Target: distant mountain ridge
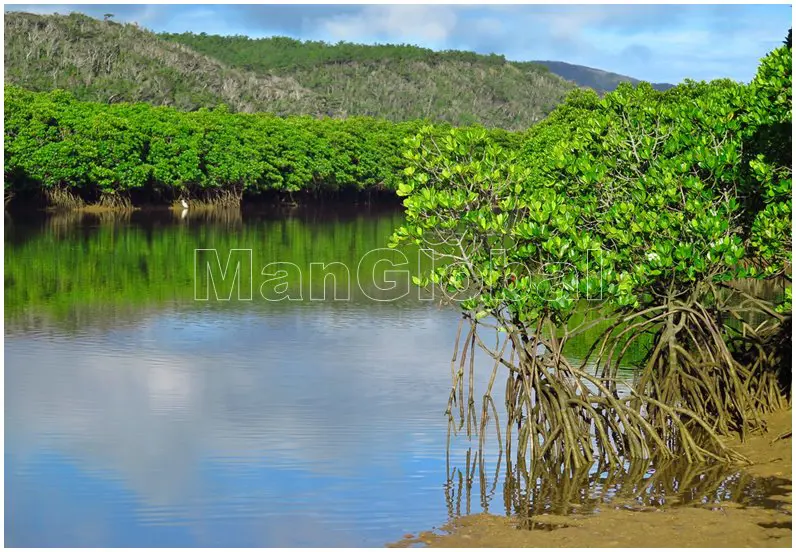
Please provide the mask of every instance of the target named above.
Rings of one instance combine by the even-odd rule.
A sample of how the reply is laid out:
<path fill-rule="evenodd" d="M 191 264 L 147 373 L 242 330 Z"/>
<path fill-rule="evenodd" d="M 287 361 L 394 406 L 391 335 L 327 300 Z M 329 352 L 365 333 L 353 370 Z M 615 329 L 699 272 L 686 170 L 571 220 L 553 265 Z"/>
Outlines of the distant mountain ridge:
<path fill-rule="evenodd" d="M 532 62 L 546 67 L 553 73 L 558 75 L 565 79 L 573 82 L 580 86 L 591 88 L 600 93 L 611 92 L 622 82 L 628 82 L 635 85 L 642 81 L 628 76 L 602 70 L 585 66 L 556 61 L 536 61 Z M 664 91 L 676 86 L 668 83 L 651 83 L 652 87 L 657 90 Z"/>

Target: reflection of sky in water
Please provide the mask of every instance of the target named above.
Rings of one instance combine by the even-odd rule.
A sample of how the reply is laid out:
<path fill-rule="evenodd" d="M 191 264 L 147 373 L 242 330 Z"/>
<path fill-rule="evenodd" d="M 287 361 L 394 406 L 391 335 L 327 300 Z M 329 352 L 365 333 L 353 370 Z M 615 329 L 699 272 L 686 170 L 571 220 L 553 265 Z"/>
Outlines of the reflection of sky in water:
<path fill-rule="evenodd" d="M 432 307 L 404 312 L 397 305 L 325 307 L 314 303 L 269 316 L 267 312 L 176 312 L 142 318 L 137 326 L 65 336 L 55 333 L 6 336 L 6 535 L 9 546 L 142 546 L 157 545 L 252 546 L 381 545 L 404 534 L 445 522 L 445 404 L 450 382 L 449 364 L 457 313 Z"/>
<path fill-rule="evenodd" d="M 354 217 L 252 219 L 232 232 L 224 225 L 173 226 L 173 221 L 145 218 L 139 226 L 100 225 L 35 231 L 6 223 L 6 276 L 16 282 L 7 288 L 5 342 L 5 504 L 6 542 L 11 546 L 265 546 L 380 545 L 446 521 L 446 403 L 450 389 L 450 360 L 458 319 L 455 309 L 440 310 L 412 294 L 399 301 L 383 303 L 370 300 L 352 286 L 352 302 L 181 302 L 190 296 L 191 278 L 176 259 L 190 256 L 195 246 L 252 247 L 268 260 L 359 260 L 364 251 L 383 246 L 401 218 L 400 214 L 359 217 Z M 478 351 L 476 411 L 493 363 Z M 465 471 L 465 443 L 457 441 L 450 467 Z M 488 510 L 503 514 L 502 473 Z M 492 392 L 499 412 L 503 411 L 504 372 Z M 492 487 L 497 454 L 488 452 L 486 489 Z M 470 511 L 481 511 L 476 472 Z M 586 337 L 569 352 L 575 359 L 591 343 Z M 146 271 L 141 270 L 139 255 L 152 259 Z M 466 498 L 451 509 L 466 514 Z M 39 315 L 50 311 L 60 323 Z"/>

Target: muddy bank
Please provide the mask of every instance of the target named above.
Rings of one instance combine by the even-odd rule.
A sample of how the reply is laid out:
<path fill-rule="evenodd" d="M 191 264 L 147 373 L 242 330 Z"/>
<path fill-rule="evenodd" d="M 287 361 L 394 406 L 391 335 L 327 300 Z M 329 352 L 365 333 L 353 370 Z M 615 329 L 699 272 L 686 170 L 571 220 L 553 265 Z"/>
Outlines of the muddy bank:
<path fill-rule="evenodd" d="M 733 446 L 753 463 L 743 470 L 750 475 L 760 479 L 766 493 L 737 502 L 729 501 L 684 507 L 632 509 L 624 504 L 605 505 L 598 514 L 565 516 L 541 515 L 533 517 L 539 529 L 522 531 L 511 518 L 486 514 L 467 516 L 452 521 L 439 532 L 424 532 L 389 545 L 398 547 L 424 545 L 434 547 L 790 547 L 792 540 L 791 494 L 792 490 L 792 441 L 791 437 L 776 439 L 791 429 L 791 410 L 772 415 L 768 418 L 769 430 L 766 435 L 750 437 L 745 443 L 733 442 Z"/>

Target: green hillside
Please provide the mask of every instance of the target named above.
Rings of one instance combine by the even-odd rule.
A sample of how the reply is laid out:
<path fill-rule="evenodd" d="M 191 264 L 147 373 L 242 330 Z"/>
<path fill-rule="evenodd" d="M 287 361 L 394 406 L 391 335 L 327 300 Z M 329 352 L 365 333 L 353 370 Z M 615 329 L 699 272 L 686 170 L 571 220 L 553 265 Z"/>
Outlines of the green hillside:
<path fill-rule="evenodd" d="M 382 117 L 392 120 L 430 118 L 461 125 L 476 123 L 510 129 L 526 128 L 546 115 L 574 85 L 549 72 L 544 66 L 532 63 L 512 63 L 497 55 L 484 56 L 470 52 L 454 51 L 436 52 L 429 49 L 407 45 L 362 45 L 342 42 L 335 45 L 317 41 L 301 41 L 283 37 L 253 39 L 243 36 L 224 37 L 215 35 L 185 33 L 160 35 L 169 41 L 182 44 L 234 67 L 270 75 L 292 78 L 324 99 L 330 116 L 362 115 Z"/>
<path fill-rule="evenodd" d="M 538 65 L 510 63 L 500 56 L 483 56 L 467 52 L 438 52 L 411 46 L 362 46 L 349 44 L 331 45 L 280 38 L 255 40 L 242 37 L 222 37 L 202 35 L 157 35 L 135 25 L 96 20 L 83 15 L 39 15 L 11 12 L 5 14 L 5 82 L 41 92 L 61 87 L 82 100 L 106 102 L 138 101 L 190 110 L 225 103 L 234 111 L 267 111 L 281 115 L 302 114 L 337 117 L 372 116 L 397 121 L 425 118 L 460 125 L 476 123 L 509 129 L 525 129 L 546 115 L 575 86 Z"/>
<path fill-rule="evenodd" d="M 228 67 L 220 62 L 175 43 L 162 40 L 155 34 L 130 24 L 124 25 L 109 21 L 100 21 L 80 14 L 43 16 L 9 11 L 4 18 L 4 42 L 5 82 L 22 86 L 35 91 L 46 91 L 61 87 L 83 100 L 107 102 L 142 101 L 157 105 L 167 105 L 186 110 L 225 103 L 237 111 L 271 111 L 279 113 L 310 112 L 317 103 L 315 96 L 292 79 L 258 75 Z"/>
<path fill-rule="evenodd" d="M 601 93 L 614 90 L 620 82 L 639 83 L 631 77 L 561 62 L 510 62 L 500 55 L 484 55 L 462 51 L 437 51 L 410 45 L 364 45 L 341 42 L 336 44 L 279 37 L 253 39 L 243 36 L 222 36 L 202 34 L 156 34 L 131 24 L 102 21 L 75 13 L 68 16 L 5 13 L 5 82 L 41 92 L 61 87 L 82 100 L 106 102 L 138 101 L 190 110 L 226 103 L 233 111 L 336 117 L 367 116 L 399 121 L 426 119 L 460 125 L 479 124 L 513 130 L 525 129 L 542 119 L 576 86 L 589 87 Z M 662 91 L 672 85 L 655 83 Z"/>

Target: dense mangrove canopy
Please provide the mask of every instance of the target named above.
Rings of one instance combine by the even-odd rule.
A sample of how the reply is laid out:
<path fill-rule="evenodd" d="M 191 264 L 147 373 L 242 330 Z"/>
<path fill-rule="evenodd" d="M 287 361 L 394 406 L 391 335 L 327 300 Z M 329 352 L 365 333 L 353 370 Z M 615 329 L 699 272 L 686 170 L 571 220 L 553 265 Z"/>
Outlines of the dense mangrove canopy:
<path fill-rule="evenodd" d="M 521 454 L 576 470 L 597 460 L 616 465 L 622 458 L 667 455 L 678 450 L 691 460 L 733 457 L 718 437 L 761 428 L 760 413 L 781 406 L 788 392 L 777 373 L 791 370 L 780 344 L 790 341 L 790 304 L 776 306 L 735 288 L 736 280 L 790 275 L 792 187 L 791 180 L 791 48 L 785 45 L 767 56 L 750 86 L 729 81 L 687 82 L 662 93 L 647 85 L 624 85 L 602 98 L 584 91 L 576 91 L 544 121 L 530 130 L 519 149 L 504 148 L 480 129 L 452 129 L 442 137 L 430 126 L 408 140 L 407 167 L 397 193 L 406 197 L 407 222 L 394 236 L 396 242 L 413 242 L 433 251 L 442 262 L 417 283 L 438 285 L 459 303 L 470 323 L 455 373 L 452 406 L 458 403 L 464 424 L 463 385 L 465 360 L 477 343 L 512 374 L 505 393 L 511 424 L 517 422 Z M 582 300 L 593 301 L 604 319 L 613 321 L 578 367 L 561 354 L 566 341 L 586 328 L 572 329 L 571 318 Z M 650 344 L 634 381 L 624 388 L 617 383 L 617 369 L 632 344 L 643 338 Z M 477 328 L 497 330 L 498 338 L 486 341 Z M 471 388 L 467 407 L 468 429 L 474 410 Z M 753 314 L 766 320 L 755 327 L 749 321 Z"/>
<path fill-rule="evenodd" d="M 279 117 L 267 114 L 230 113 L 225 107 L 187 112 L 144 104 L 105 104 L 79 101 L 65 91 L 37 93 L 6 84 L 5 93 L 5 192 L 15 194 L 45 193 L 53 200 L 69 196 L 110 203 L 135 196 L 147 199 L 186 197 L 213 199 L 226 194 L 238 199 L 244 194 L 254 195 L 267 192 L 325 192 L 345 190 L 373 191 L 394 189 L 406 162 L 401 156 L 404 138 L 417 134 L 422 122 L 394 123 L 374 118 L 320 119 L 309 117 Z M 515 148 L 521 135 L 496 129 L 487 132 L 497 142 Z M 448 129 L 444 125 L 437 127 L 440 133 Z"/>

